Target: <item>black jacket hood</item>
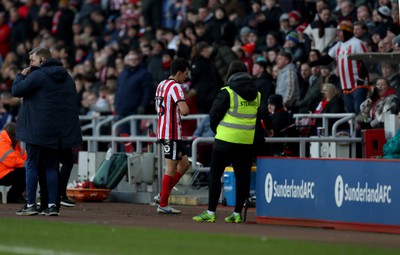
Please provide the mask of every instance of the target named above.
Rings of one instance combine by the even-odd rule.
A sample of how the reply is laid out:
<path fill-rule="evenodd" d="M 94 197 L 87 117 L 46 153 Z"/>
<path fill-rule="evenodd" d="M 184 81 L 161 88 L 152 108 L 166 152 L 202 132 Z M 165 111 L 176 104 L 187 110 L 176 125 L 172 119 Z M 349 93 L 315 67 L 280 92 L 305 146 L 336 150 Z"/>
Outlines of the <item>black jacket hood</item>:
<path fill-rule="evenodd" d="M 43 63 L 42 64 L 40 70 L 41 70 L 46 73 L 49 77 L 58 82 L 62 82 L 66 80 L 68 76 L 68 72 L 66 68 L 64 68 L 62 62 L 56 59 L 52 58 L 49 59 L 48 59 Z"/>
<path fill-rule="evenodd" d="M 252 101 L 256 99 L 257 97 L 257 93 L 258 91 L 254 81 L 255 81 L 253 77 L 249 74 L 246 72 L 240 72 L 234 74 L 230 76 L 227 82 L 227 86 L 228 86 L 237 93 L 244 99 L 248 101 Z"/>

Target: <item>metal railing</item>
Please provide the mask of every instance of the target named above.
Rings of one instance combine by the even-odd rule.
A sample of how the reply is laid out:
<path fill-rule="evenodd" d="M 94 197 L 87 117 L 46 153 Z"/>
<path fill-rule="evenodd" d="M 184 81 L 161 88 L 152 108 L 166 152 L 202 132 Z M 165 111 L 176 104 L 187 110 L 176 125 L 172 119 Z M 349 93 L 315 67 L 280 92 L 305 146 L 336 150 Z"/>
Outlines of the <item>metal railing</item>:
<path fill-rule="evenodd" d="M 82 132 L 92 131 L 92 136 L 85 136 L 83 140 L 87 142 L 88 151 L 93 152 L 98 151 L 98 142 L 111 142 L 111 147 L 115 150 L 118 142 L 132 142 L 136 141 L 136 137 L 147 137 L 145 136 L 138 136 L 137 127 L 141 120 L 149 120 L 149 124 L 153 125 L 153 129 L 155 129 L 157 125 L 158 115 L 135 115 L 129 116 L 117 121 L 114 115 L 102 116 L 82 116 L 81 114 L 80 119 L 82 121 L 90 121 L 90 123 L 81 126 Z M 128 123 L 130 124 L 130 129 L 131 135 L 127 137 L 121 137 L 117 139 L 112 138 L 119 136 L 117 131 L 120 126 Z M 197 125 L 208 115 L 204 114 L 192 114 L 187 116 L 183 116 L 181 120 L 196 120 Z M 111 123 L 111 135 L 105 135 L 101 134 L 101 128 L 106 125 Z M 137 148 L 141 149 L 141 143 L 137 143 Z M 190 141 L 191 137 L 188 137 L 186 139 Z M 131 139 L 133 136 L 133 140 Z"/>
<path fill-rule="evenodd" d="M 344 123 L 349 122 L 350 128 L 350 137 L 356 137 L 355 130 L 355 126 L 356 122 L 355 120 L 356 114 L 352 113 L 327 114 L 323 113 L 325 114 L 294 114 L 293 117 L 295 120 L 295 124 L 299 123 L 301 118 L 314 118 L 314 119 L 318 118 L 322 119 L 322 126 L 324 129 L 324 133 L 327 135 L 329 131 L 329 127 L 328 120 L 331 119 L 339 119 L 334 124 L 332 128 L 332 136 L 335 137 L 337 136 L 337 129 L 340 125 Z"/>
<path fill-rule="evenodd" d="M 355 157 L 355 144 L 361 142 L 361 138 L 355 138 L 355 114 L 295 114 L 294 117 L 297 121 L 301 118 L 305 117 L 316 118 L 322 118 L 323 127 L 326 129 L 325 134 L 328 134 L 328 119 L 339 118 L 334 124 L 332 128 L 332 137 L 325 136 L 323 137 L 289 137 L 265 138 L 266 143 L 299 143 L 299 157 L 306 157 L 306 144 L 313 142 L 349 143 L 352 147 L 352 157 Z M 107 123 L 114 121 L 114 116 L 104 116 L 101 118 L 91 118 L 94 132 L 95 135 L 89 136 L 84 136 L 82 139 L 88 143 L 88 151 L 96 151 L 98 142 L 110 142 L 112 150 L 117 151 L 118 142 L 131 142 L 135 143 L 135 151 L 140 154 L 143 150 L 143 143 L 152 143 L 152 152 L 156 154 L 160 160 L 162 157 L 162 152 L 160 144 L 157 144 L 157 137 L 135 136 L 121 137 L 117 136 L 117 128 L 121 125 L 129 122 L 133 128 L 131 131 L 135 132 L 136 122 L 140 120 L 147 119 L 151 120 L 153 125 L 157 125 L 157 116 L 151 115 L 137 115 L 127 117 L 112 124 L 112 135 L 101 135 L 100 130 L 101 126 Z M 191 165 L 194 172 L 207 172 L 211 169 L 198 164 L 197 149 L 199 143 L 213 143 L 215 138 L 198 137 L 193 140 L 191 148 L 192 152 L 192 159 Z M 338 126 L 346 122 L 350 122 L 350 137 L 337 137 L 337 130 Z M 189 120 L 196 119 L 198 123 L 207 115 L 190 115 L 183 118 L 185 120 Z M 161 177 L 163 165 L 163 162 L 158 159 L 158 170 Z M 183 140 L 189 141 L 192 140 L 192 137 L 187 137 Z"/>

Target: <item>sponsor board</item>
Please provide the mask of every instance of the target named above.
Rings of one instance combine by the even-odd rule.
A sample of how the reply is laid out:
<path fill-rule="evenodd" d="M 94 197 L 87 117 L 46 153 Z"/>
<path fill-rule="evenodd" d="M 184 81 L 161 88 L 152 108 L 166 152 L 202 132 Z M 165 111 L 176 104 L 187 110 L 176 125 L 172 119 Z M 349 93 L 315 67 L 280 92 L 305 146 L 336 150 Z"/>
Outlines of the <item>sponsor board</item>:
<path fill-rule="evenodd" d="M 256 202 L 256 217 L 288 218 L 329 221 L 377 224 L 400 225 L 400 162 L 390 161 L 317 159 L 259 158 L 257 163 Z"/>

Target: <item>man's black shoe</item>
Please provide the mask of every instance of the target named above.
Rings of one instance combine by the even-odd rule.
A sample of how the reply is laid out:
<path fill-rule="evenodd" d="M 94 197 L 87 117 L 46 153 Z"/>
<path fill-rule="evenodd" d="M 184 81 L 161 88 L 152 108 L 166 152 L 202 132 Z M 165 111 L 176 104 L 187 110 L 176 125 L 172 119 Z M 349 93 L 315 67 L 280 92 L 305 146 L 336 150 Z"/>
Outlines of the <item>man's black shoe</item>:
<path fill-rule="evenodd" d="M 67 207 L 73 207 L 77 204 L 73 201 L 72 201 L 67 197 L 61 197 L 60 202 L 61 205 Z"/>
<path fill-rule="evenodd" d="M 26 204 L 24 207 L 16 212 L 17 215 L 24 216 L 30 216 L 37 215 L 38 213 L 36 206 L 37 205 L 34 205 L 30 207 L 29 208 Z"/>
<path fill-rule="evenodd" d="M 44 210 L 41 214 L 47 216 L 58 216 L 59 214 L 59 208 L 58 210 L 57 206 L 53 205 L 52 206 Z"/>

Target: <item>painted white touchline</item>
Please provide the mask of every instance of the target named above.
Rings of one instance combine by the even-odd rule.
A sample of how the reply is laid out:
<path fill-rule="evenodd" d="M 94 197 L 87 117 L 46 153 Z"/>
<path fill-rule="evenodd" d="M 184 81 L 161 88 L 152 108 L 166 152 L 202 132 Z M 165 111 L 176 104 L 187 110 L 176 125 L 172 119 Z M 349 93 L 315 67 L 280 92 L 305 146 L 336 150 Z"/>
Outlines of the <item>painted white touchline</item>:
<path fill-rule="evenodd" d="M 46 249 L 42 249 L 30 247 L 10 246 L 0 245 L 0 252 L 4 252 L 11 253 L 19 254 L 46 255 L 96 255 L 94 254 L 83 253 L 65 252 L 52 250 Z"/>

